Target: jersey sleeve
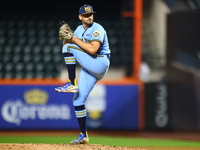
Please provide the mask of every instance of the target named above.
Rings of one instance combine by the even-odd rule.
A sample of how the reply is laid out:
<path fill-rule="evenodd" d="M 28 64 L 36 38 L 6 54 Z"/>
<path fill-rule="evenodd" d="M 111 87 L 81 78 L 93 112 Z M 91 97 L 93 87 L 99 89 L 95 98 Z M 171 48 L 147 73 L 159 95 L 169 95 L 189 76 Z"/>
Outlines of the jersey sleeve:
<path fill-rule="evenodd" d="M 102 26 L 96 26 L 92 31 L 92 36 L 91 41 L 97 41 L 102 43 L 103 42 L 105 30 L 104 29 Z"/>

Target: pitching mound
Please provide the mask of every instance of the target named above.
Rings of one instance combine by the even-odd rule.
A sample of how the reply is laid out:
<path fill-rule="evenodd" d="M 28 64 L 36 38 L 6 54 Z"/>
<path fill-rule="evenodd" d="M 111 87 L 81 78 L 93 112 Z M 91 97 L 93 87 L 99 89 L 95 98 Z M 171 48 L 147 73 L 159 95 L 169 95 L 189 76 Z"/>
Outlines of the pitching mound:
<path fill-rule="evenodd" d="M 110 146 L 95 144 L 14 144 L 8 143 L 10 144 L 4 143 L 6 144 L 0 144 L 0 150 L 33 150 L 65 150 L 63 149 L 70 150 L 144 150 L 146 149 L 142 149 L 127 147 Z"/>

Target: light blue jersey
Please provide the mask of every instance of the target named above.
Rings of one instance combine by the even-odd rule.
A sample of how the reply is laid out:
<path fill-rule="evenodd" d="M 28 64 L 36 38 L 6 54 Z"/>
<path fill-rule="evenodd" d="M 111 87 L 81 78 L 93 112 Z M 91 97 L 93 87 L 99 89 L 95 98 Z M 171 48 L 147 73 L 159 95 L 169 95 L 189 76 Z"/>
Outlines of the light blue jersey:
<path fill-rule="evenodd" d="M 103 78 L 106 74 L 109 68 L 110 64 L 110 52 L 107 34 L 103 27 L 100 24 L 93 22 L 93 14 L 96 13 L 91 5 L 85 5 L 81 6 L 79 10 L 79 19 L 83 24 L 78 26 L 74 32 L 74 36 L 70 39 L 75 42 L 70 42 L 64 41 L 65 45 L 63 45 L 62 52 L 64 56 L 65 63 L 67 67 L 69 80 L 66 85 L 61 87 L 55 88 L 56 91 L 65 93 L 66 92 L 70 92 L 75 93 L 73 100 L 74 110 L 75 108 L 75 113 L 80 129 L 80 136 L 75 140 L 71 141 L 71 143 L 82 144 L 86 144 L 89 140 L 87 132 L 87 126 L 86 122 L 87 112 L 85 105 L 85 102 L 88 96 L 97 82 Z M 78 84 L 76 84 L 76 63 L 78 63 L 81 67 L 80 73 L 78 79 Z M 98 50 L 95 48 L 99 46 Z M 92 53 L 95 51 L 95 54 Z"/>
<path fill-rule="evenodd" d="M 90 27 L 86 29 L 83 28 L 83 25 L 78 26 L 74 33 L 74 35 L 83 41 L 87 43 L 91 43 L 93 41 L 97 41 L 101 43 L 101 45 L 98 51 L 97 50 L 97 54 L 103 55 L 106 54 L 110 54 L 109 44 L 108 41 L 107 34 L 103 27 L 100 24 L 96 23 L 92 23 L 94 24 Z"/>
<path fill-rule="evenodd" d="M 90 27 L 86 29 L 83 28 L 83 25 L 78 26 L 74 33 L 75 36 L 85 42 L 90 43 L 93 41 L 97 41 L 101 43 L 100 47 L 96 54 L 98 55 L 92 55 L 85 52 L 82 48 L 75 44 L 66 43 L 63 47 L 62 51 L 65 55 L 65 53 L 69 53 L 73 54 L 73 57 L 66 57 L 65 59 L 66 63 L 70 64 L 74 64 L 77 62 L 81 65 L 81 69 L 78 81 L 78 93 L 75 94 L 73 102 L 74 106 L 79 106 L 84 105 L 86 99 L 93 88 L 97 81 L 101 80 L 107 72 L 109 68 L 110 62 L 109 60 L 110 56 L 110 52 L 107 35 L 105 30 L 104 29 L 101 25 L 97 23 L 92 23 L 94 24 Z"/>

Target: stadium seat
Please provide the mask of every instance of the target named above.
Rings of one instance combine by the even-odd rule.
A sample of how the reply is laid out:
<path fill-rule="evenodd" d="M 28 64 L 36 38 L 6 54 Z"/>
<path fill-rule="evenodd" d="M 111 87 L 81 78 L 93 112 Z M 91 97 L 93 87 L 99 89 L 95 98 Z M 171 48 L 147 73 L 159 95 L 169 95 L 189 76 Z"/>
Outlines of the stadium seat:
<path fill-rule="evenodd" d="M 17 12 L 13 14 L 4 15 L 0 15 L 0 28 L 5 29 L 0 31 L 0 78 L 29 78 L 51 78 L 58 77 L 61 71 L 65 65 L 62 53 L 62 41 L 57 39 L 58 35 L 58 30 L 60 26 L 59 22 L 63 20 L 67 22 L 71 26 L 72 30 L 75 30 L 77 26 L 81 24 L 77 17 L 77 13 L 72 13 L 69 15 L 67 15 L 58 11 L 56 12 L 49 12 L 47 11 L 42 13 L 38 12 L 33 12 L 35 13 L 27 12 L 28 13 Z M 125 21 L 120 19 L 119 12 L 102 13 L 100 18 L 96 17 L 96 21 L 102 24 L 106 30 L 108 35 L 109 40 L 110 48 L 112 52 L 111 59 L 111 66 L 120 66 L 127 65 L 126 61 L 130 59 L 132 46 L 131 42 L 132 36 L 132 32 L 127 32 L 127 28 L 131 27 L 131 21 L 129 20 Z M 109 10 L 109 6 L 106 6 L 105 9 Z"/>

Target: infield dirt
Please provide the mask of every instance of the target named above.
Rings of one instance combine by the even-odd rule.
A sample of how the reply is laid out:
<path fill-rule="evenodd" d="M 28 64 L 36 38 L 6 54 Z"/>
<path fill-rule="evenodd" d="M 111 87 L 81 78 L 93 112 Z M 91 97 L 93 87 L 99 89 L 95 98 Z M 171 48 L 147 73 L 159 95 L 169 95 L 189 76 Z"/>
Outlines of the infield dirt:
<path fill-rule="evenodd" d="M 0 150 L 147 150 L 145 149 L 134 148 L 128 147 L 110 146 L 95 144 L 16 144 L 12 143 L 8 144 L 7 143 L 3 143 L 1 144 L 0 145 Z"/>

